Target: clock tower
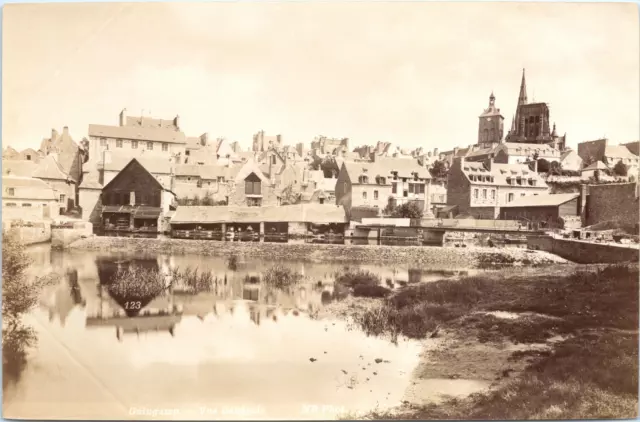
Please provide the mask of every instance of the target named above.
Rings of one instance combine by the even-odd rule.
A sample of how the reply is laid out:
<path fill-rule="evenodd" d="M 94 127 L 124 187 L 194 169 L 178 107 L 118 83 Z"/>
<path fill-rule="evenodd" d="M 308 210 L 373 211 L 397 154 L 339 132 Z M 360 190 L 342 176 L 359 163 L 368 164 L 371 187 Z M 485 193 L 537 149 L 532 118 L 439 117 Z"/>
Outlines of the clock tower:
<path fill-rule="evenodd" d="M 479 117 L 479 127 L 477 144 L 483 148 L 488 148 L 498 143 L 500 143 L 503 138 L 503 126 L 504 118 L 500 113 L 500 109 L 495 107 L 495 97 L 492 91 L 489 100 L 489 106 Z"/>

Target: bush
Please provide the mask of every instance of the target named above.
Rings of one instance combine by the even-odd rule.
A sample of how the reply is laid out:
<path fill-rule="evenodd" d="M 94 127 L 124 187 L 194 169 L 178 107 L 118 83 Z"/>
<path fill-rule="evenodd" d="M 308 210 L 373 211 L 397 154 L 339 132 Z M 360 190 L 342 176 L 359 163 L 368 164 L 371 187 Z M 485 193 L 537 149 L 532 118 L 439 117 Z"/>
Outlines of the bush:
<path fill-rule="evenodd" d="M 34 331 L 22 323 L 22 317 L 35 306 L 44 287 L 55 282 L 56 277 L 39 277 L 32 280 L 27 279 L 26 270 L 31 263 L 24 246 L 13 232 L 4 232 L 2 240 L 2 301 L 3 333 L 2 337 L 3 359 L 3 387 L 17 380 L 27 362 L 26 358 L 28 350 L 36 344 L 37 338 Z"/>
<path fill-rule="evenodd" d="M 416 201 L 410 201 L 399 206 L 393 209 L 392 214 L 393 218 L 400 218 L 421 219 L 423 216 L 423 209 L 418 205 Z"/>

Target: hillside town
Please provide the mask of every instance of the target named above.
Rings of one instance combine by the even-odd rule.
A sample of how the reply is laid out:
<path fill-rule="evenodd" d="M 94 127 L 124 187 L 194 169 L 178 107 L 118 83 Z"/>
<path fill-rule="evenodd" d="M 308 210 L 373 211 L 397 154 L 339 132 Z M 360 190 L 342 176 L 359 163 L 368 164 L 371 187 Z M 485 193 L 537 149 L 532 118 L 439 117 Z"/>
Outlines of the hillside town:
<path fill-rule="evenodd" d="M 499 220 L 515 222 L 525 230 L 572 230 L 612 221 L 638 229 L 638 197 L 639 141 L 599 139 L 577 141 L 577 150 L 567 146 L 567 133 L 560 134 L 547 103 L 528 101 L 526 74 L 523 68 L 516 109 L 507 132 L 495 94 L 491 91 L 486 108 L 477 116 L 478 136 L 471 144 L 426 151 L 423 147 L 407 150 L 382 140 L 370 145 L 351 146 L 348 138 L 319 136 L 307 142 L 286 142 L 286 135 L 256 131 L 246 151 L 239 142 L 203 134 L 196 136 L 182 132 L 179 115 L 171 119 L 133 115 L 122 109 L 114 125 L 108 122 L 92 123 L 74 138 L 66 126 L 44 138 L 39 149 L 19 150 L 8 145 L 3 151 L 3 221 L 79 220 L 91 223 L 94 233 L 165 233 L 180 237 L 229 238 L 229 232 L 242 233 L 256 239 L 267 235 L 284 236 L 306 235 L 359 236 L 358 226 L 393 226 L 401 218 L 410 219 L 413 227 L 445 221 Z"/>

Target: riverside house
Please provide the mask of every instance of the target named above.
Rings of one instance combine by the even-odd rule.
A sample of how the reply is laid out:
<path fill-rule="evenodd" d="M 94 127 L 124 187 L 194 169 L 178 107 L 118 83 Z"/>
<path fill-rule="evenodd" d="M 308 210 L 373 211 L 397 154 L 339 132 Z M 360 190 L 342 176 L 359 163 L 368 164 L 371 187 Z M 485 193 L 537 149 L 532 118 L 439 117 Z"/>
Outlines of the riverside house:
<path fill-rule="evenodd" d="M 101 197 L 102 211 L 101 215 L 103 230 L 140 231 L 154 232 L 163 231 L 165 220 L 169 213 L 174 197 L 173 193 L 164 187 L 135 157 L 108 183 L 102 188 Z"/>
<path fill-rule="evenodd" d="M 462 157 L 456 157 L 449 172 L 447 188 L 447 210 L 454 215 L 469 216 L 480 219 L 497 219 L 500 215 L 500 208 L 520 197 L 545 194 L 549 189 L 547 185 L 537 172 L 531 170 L 527 164 L 498 164 L 489 159 L 486 163 L 468 162 Z"/>

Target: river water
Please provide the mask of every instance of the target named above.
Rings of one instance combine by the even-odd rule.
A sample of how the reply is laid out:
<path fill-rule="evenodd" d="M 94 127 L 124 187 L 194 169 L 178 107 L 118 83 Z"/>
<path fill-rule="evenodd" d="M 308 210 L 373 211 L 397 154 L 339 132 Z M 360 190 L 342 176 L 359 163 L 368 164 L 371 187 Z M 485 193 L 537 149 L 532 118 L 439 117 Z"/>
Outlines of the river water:
<path fill-rule="evenodd" d="M 5 391 L 3 417 L 39 419 L 176 419 L 186 420 L 294 418 L 301 419 L 331 419 L 346 412 L 351 414 L 399 405 L 404 398 L 422 349 L 422 343 L 403 339 L 394 344 L 387 339 L 368 336 L 345 322 L 322 313 L 322 308 L 336 299 L 332 275 L 345 264 L 295 262 L 283 263 L 304 275 L 304 281 L 290 291 L 272 290 L 260 282 L 261 273 L 274 263 L 263 260 L 240 261 L 235 271 L 230 271 L 224 258 L 192 256 L 137 256 L 90 251 L 51 251 L 47 244 L 28 248 L 35 264 L 30 268 L 31 275 L 59 274 L 59 281 L 44 291 L 38 307 L 27 319 L 38 335 L 39 340 L 20 379 Z M 215 290 L 197 294 L 180 292 L 153 298 L 143 305 L 138 316 L 128 317 L 123 312 L 129 302 L 122 298 L 114 299 L 105 288 L 115 268 L 133 263 L 151 268 L 197 268 L 201 271 L 211 271 L 220 281 Z M 380 275 L 383 284 L 396 286 L 458 276 L 460 272 L 369 265 L 361 266 Z M 165 309 L 179 309 L 179 313 L 161 314 Z"/>

